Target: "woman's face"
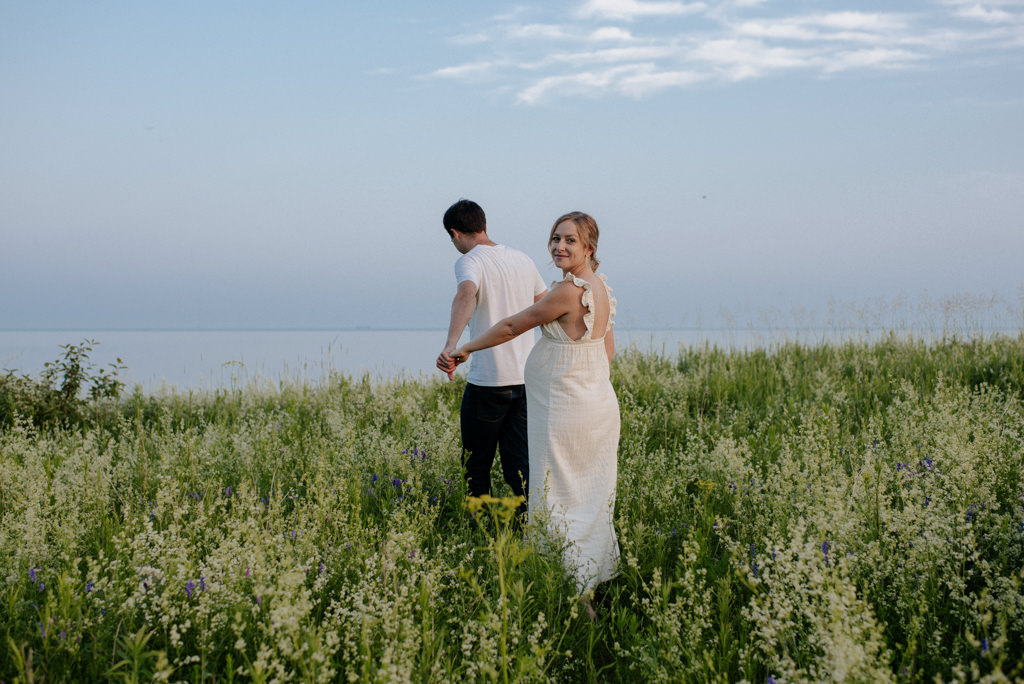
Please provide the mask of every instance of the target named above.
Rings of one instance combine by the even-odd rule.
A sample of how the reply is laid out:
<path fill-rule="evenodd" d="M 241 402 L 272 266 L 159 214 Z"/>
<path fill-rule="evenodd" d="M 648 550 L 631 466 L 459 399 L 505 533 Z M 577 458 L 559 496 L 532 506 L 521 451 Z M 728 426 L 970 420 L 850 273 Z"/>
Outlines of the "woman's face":
<path fill-rule="evenodd" d="M 549 247 L 555 266 L 565 271 L 576 272 L 585 265 L 592 251 L 586 248 L 580 238 L 577 226 L 570 220 L 566 220 L 556 226 L 551 236 Z"/>

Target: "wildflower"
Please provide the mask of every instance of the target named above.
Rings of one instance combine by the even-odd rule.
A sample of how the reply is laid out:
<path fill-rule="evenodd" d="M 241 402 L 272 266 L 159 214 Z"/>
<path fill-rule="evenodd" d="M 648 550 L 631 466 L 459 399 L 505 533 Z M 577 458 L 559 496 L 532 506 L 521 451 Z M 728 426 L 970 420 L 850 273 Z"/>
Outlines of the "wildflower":
<path fill-rule="evenodd" d="M 201 591 L 205 591 L 206 590 L 205 581 L 205 577 L 201 576 L 200 578 L 200 582 L 199 586 Z"/>
<path fill-rule="evenodd" d="M 828 553 L 830 546 L 827 540 L 822 542 L 821 548 L 824 558 L 826 565 L 829 562 L 828 557 Z"/>
<path fill-rule="evenodd" d="M 982 652 L 988 652 L 989 650 L 989 643 L 987 637 L 985 637 L 982 641 Z"/>
<path fill-rule="evenodd" d="M 251 572 L 250 568 L 247 567 L 245 571 L 245 575 L 246 577 L 250 577 L 251 576 Z"/>
<path fill-rule="evenodd" d="M 319 574 L 323 574 L 325 570 L 325 566 L 323 562 L 320 562 L 319 565 Z"/>
<path fill-rule="evenodd" d="M 375 473 L 373 473 L 371 477 L 371 484 L 374 483 L 379 480 L 379 476 Z"/>
<path fill-rule="evenodd" d="M 36 570 L 34 567 L 30 567 L 29 572 L 29 578 L 32 583 L 36 583 L 37 580 L 36 575 Z"/>
<path fill-rule="evenodd" d="M 185 592 L 188 599 L 191 599 L 195 586 L 194 581 L 189 579 L 185 586 Z"/>
<path fill-rule="evenodd" d="M 262 604 L 262 597 L 261 595 L 257 595 L 255 598 L 257 604 Z"/>
<path fill-rule="evenodd" d="M 92 581 L 88 581 L 85 588 L 85 593 L 91 593 L 94 587 L 94 583 Z"/>
<path fill-rule="evenodd" d="M 767 679 L 767 684 L 776 684 L 776 681 L 773 676 L 769 675 Z"/>
<path fill-rule="evenodd" d="M 40 593 L 44 591 L 45 589 L 45 584 L 41 582 L 38 585 L 38 590 Z"/>
<path fill-rule="evenodd" d="M 232 492 L 232 488 L 230 485 L 226 488 L 225 492 L 226 496 L 230 497 Z"/>

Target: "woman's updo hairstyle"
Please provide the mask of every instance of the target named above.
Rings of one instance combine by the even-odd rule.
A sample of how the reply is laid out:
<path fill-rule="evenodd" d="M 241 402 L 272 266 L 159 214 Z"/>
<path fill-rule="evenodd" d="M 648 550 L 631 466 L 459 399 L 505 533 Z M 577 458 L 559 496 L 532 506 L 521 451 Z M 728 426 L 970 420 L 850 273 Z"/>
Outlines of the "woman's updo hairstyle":
<path fill-rule="evenodd" d="M 562 222 L 571 221 L 576 226 L 581 241 L 585 249 L 591 250 L 590 261 L 591 268 L 595 271 L 600 263 L 596 256 L 596 252 L 599 236 L 599 230 L 596 221 L 586 213 L 575 211 L 560 216 L 554 223 L 549 234 L 548 245 L 550 243 L 556 229 Z"/>

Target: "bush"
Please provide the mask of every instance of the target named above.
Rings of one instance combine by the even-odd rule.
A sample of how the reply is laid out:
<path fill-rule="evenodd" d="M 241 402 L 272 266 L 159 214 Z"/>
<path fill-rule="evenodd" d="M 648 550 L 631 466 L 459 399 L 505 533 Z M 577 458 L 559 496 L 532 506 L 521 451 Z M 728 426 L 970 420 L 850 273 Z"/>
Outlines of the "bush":
<path fill-rule="evenodd" d="M 118 379 L 118 373 L 126 368 L 120 358 L 108 367 L 98 369 L 89 359 L 89 354 L 99 342 L 87 339 L 79 344 L 59 345 L 65 351 L 58 360 L 46 363 L 38 380 L 27 374 L 18 375 L 12 370 L 7 370 L 0 378 L 0 427 L 8 428 L 20 419 L 28 421 L 38 427 L 80 427 L 95 424 L 104 413 L 103 408 L 120 398 L 125 384 Z"/>

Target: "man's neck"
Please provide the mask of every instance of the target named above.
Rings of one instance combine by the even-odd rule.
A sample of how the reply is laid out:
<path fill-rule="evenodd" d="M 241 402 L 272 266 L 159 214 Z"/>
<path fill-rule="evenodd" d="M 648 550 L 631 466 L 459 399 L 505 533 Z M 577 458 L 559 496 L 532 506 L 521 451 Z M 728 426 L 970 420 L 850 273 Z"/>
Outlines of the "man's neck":
<path fill-rule="evenodd" d="M 470 240 L 471 248 L 481 245 L 486 246 L 498 246 L 495 242 L 490 239 L 486 232 L 479 232 L 481 233 L 472 234 L 472 239 Z"/>

